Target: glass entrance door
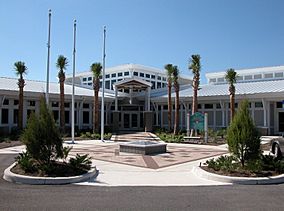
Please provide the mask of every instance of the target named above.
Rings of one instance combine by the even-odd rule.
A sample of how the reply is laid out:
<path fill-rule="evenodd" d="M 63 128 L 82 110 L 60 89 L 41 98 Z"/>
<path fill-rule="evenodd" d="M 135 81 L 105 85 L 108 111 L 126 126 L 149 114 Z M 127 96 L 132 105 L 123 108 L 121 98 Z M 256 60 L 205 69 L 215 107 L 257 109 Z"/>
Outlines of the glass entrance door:
<path fill-rule="evenodd" d="M 123 117 L 122 122 L 123 120 L 122 126 L 123 124 L 123 128 L 120 129 L 127 130 L 139 130 L 140 128 L 139 122 L 140 123 L 139 119 L 140 115 L 139 117 L 139 112 L 131 112 L 127 111 L 123 113 L 122 112 Z"/>

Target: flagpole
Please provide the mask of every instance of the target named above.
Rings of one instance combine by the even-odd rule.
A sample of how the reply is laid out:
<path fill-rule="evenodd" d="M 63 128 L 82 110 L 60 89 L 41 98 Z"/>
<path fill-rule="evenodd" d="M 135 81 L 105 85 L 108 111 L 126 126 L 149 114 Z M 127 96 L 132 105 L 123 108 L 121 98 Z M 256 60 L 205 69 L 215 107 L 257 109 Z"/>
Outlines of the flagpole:
<path fill-rule="evenodd" d="M 75 118 L 74 114 L 75 110 L 74 106 L 75 102 L 74 104 L 75 98 L 74 100 L 75 89 L 74 85 L 75 71 L 75 62 L 76 46 L 76 20 L 74 20 L 74 40 L 73 57 L 73 69 L 72 86 L 72 127 L 71 131 L 72 135 L 72 144 L 74 144 L 75 134 Z"/>
<path fill-rule="evenodd" d="M 49 9 L 49 20 L 48 35 L 48 41 L 47 45 L 48 49 L 47 62 L 47 71 L 46 86 L 46 104 L 49 105 L 49 71 L 50 55 L 50 38 L 51 22 L 51 9 Z"/>
<path fill-rule="evenodd" d="M 103 67 L 102 82 L 102 89 L 101 106 L 101 141 L 104 142 L 104 100 L 105 84 L 105 56 L 106 58 L 105 47 L 106 31 L 106 26 L 104 26 L 103 37 L 103 62 L 102 62 L 103 64 L 102 69 Z"/>

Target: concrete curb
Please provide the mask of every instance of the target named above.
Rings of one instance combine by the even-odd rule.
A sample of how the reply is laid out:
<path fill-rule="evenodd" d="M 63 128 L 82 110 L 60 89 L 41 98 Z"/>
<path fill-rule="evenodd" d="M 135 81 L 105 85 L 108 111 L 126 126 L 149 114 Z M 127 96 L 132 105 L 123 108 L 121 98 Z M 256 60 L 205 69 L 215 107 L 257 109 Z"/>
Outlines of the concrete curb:
<path fill-rule="evenodd" d="M 100 171 L 95 168 L 90 169 L 86 174 L 76 176 L 68 177 L 36 177 L 21 175 L 11 172 L 11 170 L 16 164 L 17 163 L 13 163 L 13 164 L 6 169 L 5 168 L 3 179 L 10 182 L 25 184 L 38 185 L 58 185 L 74 183 L 82 182 L 90 180 L 91 178 L 95 178 L 98 176 L 99 172 Z"/>
<path fill-rule="evenodd" d="M 233 177 L 220 175 L 208 172 L 199 167 L 195 166 L 194 166 L 192 171 L 198 176 L 204 179 L 221 182 L 237 184 L 250 185 L 256 185 L 273 184 L 277 184 L 284 183 L 284 174 L 278 175 L 279 176 L 265 177 L 252 178 L 246 177 Z"/>

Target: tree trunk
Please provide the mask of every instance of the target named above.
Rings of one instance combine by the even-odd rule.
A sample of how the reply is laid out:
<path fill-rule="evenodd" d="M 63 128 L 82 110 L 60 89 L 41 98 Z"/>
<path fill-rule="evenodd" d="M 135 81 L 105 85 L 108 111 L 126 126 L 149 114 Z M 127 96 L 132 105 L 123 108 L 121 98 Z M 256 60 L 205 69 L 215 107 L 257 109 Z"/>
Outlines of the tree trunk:
<path fill-rule="evenodd" d="M 64 83 L 65 79 L 66 78 L 62 77 L 60 79 L 60 127 L 61 133 L 65 134 L 65 107 L 64 102 L 65 104 L 64 93 Z"/>
<path fill-rule="evenodd" d="M 172 129 L 171 120 L 172 122 L 172 116 L 171 118 L 172 114 L 172 109 L 171 94 L 171 86 L 172 85 L 168 84 L 168 130 L 171 131 Z"/>
<path fill-rule="evenodd" d="M 19 89 L 19 98 L 18 113 L 18 127 L 21 131 L 23 128 L 23 90 L 25 83 L 24 79 L 19 79 L 18 83 Z"/>
<path fill-rule="evenodd" d="M 94 92 L 93 105 L 93 133 L 97 132 L 96 131 L 96 91 L 94 88 Z"/>
<path fill-rule="evenodd" d="M 178 134 L 179 126 L 179 88 L 177 84 L 175 87 L 176 92 L 175 105 L 175 120 L 174 131 L 174 135 L 177 135 Z"/>
<path fill-rule="evenodd" d="M 230 94 L 230 119 L 231 117 L 230 122 L 232 122 L 234 117 L 235 111 L 235 103 L 234 94 Z"/>
<path fill-rule="evenodd" d="M 95 96 L 94 101 L 95 99 L 94 104 L 95 108 L 94 115 L 94 124 L 95 132 L 97 132 L 98 134 L 99 130 L 99 95 L 98 97 L 99 89 L 99 78 L 98 78 L 96 79 L 95 80 Z"/>

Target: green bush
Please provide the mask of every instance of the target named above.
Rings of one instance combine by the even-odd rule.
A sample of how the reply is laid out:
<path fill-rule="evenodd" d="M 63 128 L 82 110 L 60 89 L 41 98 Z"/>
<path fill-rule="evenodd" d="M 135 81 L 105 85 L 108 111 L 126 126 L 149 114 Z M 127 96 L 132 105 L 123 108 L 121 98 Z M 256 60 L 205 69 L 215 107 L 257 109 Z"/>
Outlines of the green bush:
<path fill-rule="evenodd" d="M 208 168 L 211 168 L 215 170 L 216 171 L 222 171 L 231 172 L 235 170 L 237 166 L 237 163 L 235 163 L 235 158 L 232 156 L 221 156 L 216 159 L 213 159 L 215 158 L 206 161 L 206 163 L 208 166 Z"/>
<path fill-rule="evenodd" d="M 240 107 L 238 111 L 230 125 L 228 129 L 227 136 L 227 140 L 229 147 L 229 151 L 237 158 L 238 158 L 244 168 L 245 162 L 252 159 L 257 159 L 260 154 L 260 140 L 255 126 L 251 117 L 250 116 L 248 108 L 248 102 L 249 101 L 245 100 L 241 102 Z"/>
<path fill-rule="evenodd" d="M 78 169 L 90 170 L 92 162 L 91 163 L 91 158 L 88 154 L 82 155 L 76 154 L 76 157 L 74 158 L 70 158 L 69 162 L 71 167 Z"/>
<path fill-rule="evenodd" d="M 55 124 L 52 113 L 47 106 L 45 102 L 44 98 L 41 98 L 40 111 L 39 115 L 32 113 L 28 121 L 27 126 L 23 133 L 22 138 L 23 143 L 26 145 L 26 149 L 29 155 L 34 159 L 40 164 L 49 164 L 53 160 L 58 158 L 62 158 L 63 154 L 63 149 L 62 140 L 58 129 Z"/>
<path fill-rule="evenodd" d="M 80 137 L 83 138 L 87 139 L 91 139 L 100 140 L 101 138 L 101 134 L 97 133 L 85 132 L 87 133 L 81 133 Z M 110 140 L 112 135 L 112 133 L 105 133 L 104 136 L 104 140 Z"/>
<path fill-rule="evenodd" d="M 23 171 L 24 170 L 27 174 L 27 172 L 31 173 L 35 171 L 35 166 L 32 158 L 29 154 L 28 152 L 22 152 L 21 154 L 20 152 L 18 156 L 17 156 L 15 160 L 17 161 Z"/>
<path fill-rule="evenodd" d="M 157 133 L 158 132 L 154 133 L 162 140 L 166 142 L 173 143 L 178 143 L 183 142 L 183 140 L 184 134 L 181 134 L 175 135 L 172 133 L 163 132 Z"/>

